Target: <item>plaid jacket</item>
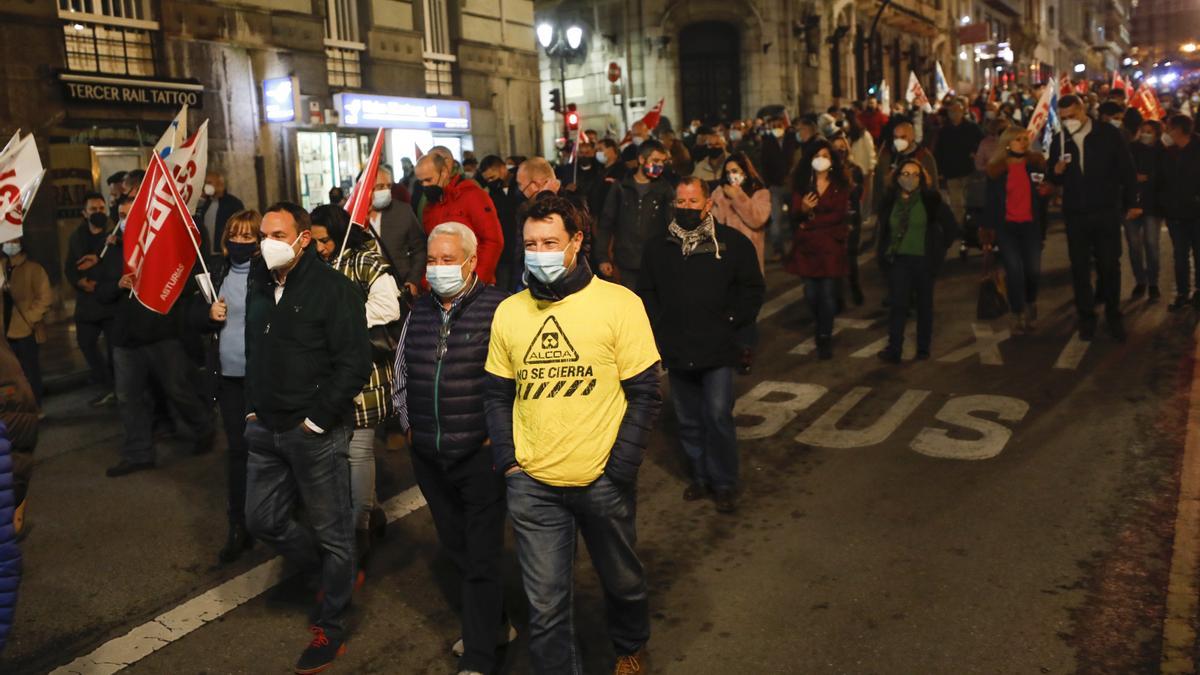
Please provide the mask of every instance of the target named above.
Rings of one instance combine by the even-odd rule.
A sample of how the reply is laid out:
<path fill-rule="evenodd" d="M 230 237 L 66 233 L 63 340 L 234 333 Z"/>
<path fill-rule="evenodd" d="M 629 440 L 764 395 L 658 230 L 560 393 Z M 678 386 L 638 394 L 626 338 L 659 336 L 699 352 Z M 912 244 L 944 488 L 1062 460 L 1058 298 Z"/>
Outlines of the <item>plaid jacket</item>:
<path fill-rule="evenodd" d="M 395 412 L 392 395 L 393 381 L 391 357 L 381 359 L 372 354 L 372 367 L 368 383 L 354 400 L 355 428 L 362 429 L 375 427 Z M 336 268 L 362 290 L 364 299 L 368 296 L 371 286 L 382 276 L 389 273 L 389 268 L 373 244 L 363 250 L 347 251 Z M 369 349 L 369 344 L 363 347 Z"/>

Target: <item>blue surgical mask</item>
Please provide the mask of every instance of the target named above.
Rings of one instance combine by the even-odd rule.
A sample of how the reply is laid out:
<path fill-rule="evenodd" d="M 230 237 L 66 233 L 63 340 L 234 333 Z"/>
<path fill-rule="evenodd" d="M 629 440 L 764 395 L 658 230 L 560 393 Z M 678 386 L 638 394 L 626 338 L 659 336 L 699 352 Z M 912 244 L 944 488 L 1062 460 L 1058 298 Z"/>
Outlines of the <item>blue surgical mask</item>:
<path fill-rule="evenodd" d="M 567 271 L 565 260 L 566 249 L 562 251 L 548 251 L 544 252 L 526 251 L 524 260 L 526 269 L 529 274 L 543 283 L 551 284 L 563 277 Z"/>
<path fill-rule="evenodd" d="M 449 298 L 457 296 L 465 286 L 466 282 L 462 274 L 462 268 L 466 263 L 459 265 L 427 265 L 426 270 L 426 277 L 434 293 L 443 298 Z"/>
<path fill-rule="evenodd" d="M 598 151 L 596 154 L 596 160 L 602 164 L 607 164 L 607 159 L 608 159 L 606 151 Z"/>

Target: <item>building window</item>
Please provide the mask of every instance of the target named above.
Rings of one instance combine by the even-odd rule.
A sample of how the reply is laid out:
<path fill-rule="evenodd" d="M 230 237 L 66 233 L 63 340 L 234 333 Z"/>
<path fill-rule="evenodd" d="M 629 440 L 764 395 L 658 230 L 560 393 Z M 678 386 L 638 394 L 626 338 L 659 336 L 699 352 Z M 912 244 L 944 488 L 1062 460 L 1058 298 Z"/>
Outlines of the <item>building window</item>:
<path fill-rule="evenodd" d="M 326 34 L 324 42 L 327 59 L 327 73 L 330 86 L 342 88 L 362 88 L 362 74 L 361 57 L 367 46 L 361 42 L 356 0 L 327 0 Z"/>
<path fill-rule="evenodd" d="M 455 55 L 451 53 L 448 15 L 445 0 L 423 0 L 422 5 L 424 24 L 424 35 L 423 39 L 426 91 L 427 95 L 450 96 L 454 94 L 453 79 L 453 65 L 456 61 Z"/>
<path fill-rule="evenodd" d="M 58 0 L 58 13 L 63 22 L 63 34 L 68 69 L 77 71 L 136 76 L 153 76 L 155 72 L 154 44 L 153 33 L 159 29 L 158 23 L 154 21 L 147 0 Z"/>

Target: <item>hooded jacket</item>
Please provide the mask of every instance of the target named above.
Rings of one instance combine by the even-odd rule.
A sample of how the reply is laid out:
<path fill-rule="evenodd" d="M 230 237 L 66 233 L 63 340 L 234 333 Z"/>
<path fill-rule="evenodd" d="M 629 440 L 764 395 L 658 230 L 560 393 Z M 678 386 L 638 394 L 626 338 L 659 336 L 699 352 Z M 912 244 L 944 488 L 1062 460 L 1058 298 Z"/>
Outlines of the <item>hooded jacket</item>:
<path fill-rule="evenodd" d="M 438 225 L 445 222 L 459 222 L 468 226 L 476 235 L 478 242 L 477 252 L 478 262 L 476 273 L 485 283 L 496 284 L 495 272 L 504 247 L 504 234 L 492 200 L 476 181 L 455 174 L 444 189 L 442 199 L 435 203 L 428 201 L 428 190 L 425 191 L 426 204 L 421 217 L 426 237 Z"/>

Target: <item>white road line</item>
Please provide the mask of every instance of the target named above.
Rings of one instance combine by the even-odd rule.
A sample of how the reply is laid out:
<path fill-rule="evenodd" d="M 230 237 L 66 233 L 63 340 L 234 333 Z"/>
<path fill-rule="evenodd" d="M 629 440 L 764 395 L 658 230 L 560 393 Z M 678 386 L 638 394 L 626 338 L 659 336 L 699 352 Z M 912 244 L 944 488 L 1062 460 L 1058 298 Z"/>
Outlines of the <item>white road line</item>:
<path fill-rule="evenodd" d="M 133 629 L 124 635 L 106 642 L 91 653 L 53 671 L 50 675 L 109 675 L 119 671 L 257 597 L 286 579 L 283 559 L 277 556 L 234 578 L 227 581 Z M 389 520 L 394 522 L 424 507 L 426 502 L 419 489 L 413 486 L 385 502 L 383 506 Z"/>
<path fill-rule="evenodd" d="M 1079 336 L 1079 332 L 1074 332 L 1052 368 L 1073 370 L 1077 369 L 1086 354 L 1091 343 L 1083 340 Z"/>
<path fill-rule="evenodd" d="M 1197 614 L 1198 597 L 1197 574 L 1200 561 L 1200 352 L 1200 330 L 1193 335 L 1197 342 L 1194 354 L 1193 377 L 1189 394 L 1189 405 L 1172 555 L 1168 584 L 1162 655 L 1160 673 L 1195 673 L 1194 652 L 1197 636 L 1192 624 Z"/>

